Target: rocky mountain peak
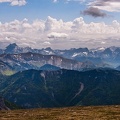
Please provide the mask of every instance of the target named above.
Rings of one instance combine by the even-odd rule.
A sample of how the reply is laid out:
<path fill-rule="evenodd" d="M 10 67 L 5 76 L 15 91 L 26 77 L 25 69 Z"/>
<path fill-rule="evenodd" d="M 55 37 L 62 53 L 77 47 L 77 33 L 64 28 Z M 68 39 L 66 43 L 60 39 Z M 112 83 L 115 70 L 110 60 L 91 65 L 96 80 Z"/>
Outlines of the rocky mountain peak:
<path fill-rule="evenodd" d="M 18 49 L 19 48 L 16 43 L 11 43 L 13 44 L 10 44 L 6 47 L 5 52 L 6 53 L 12 53 L 16 50 L 14 49 Z"/>

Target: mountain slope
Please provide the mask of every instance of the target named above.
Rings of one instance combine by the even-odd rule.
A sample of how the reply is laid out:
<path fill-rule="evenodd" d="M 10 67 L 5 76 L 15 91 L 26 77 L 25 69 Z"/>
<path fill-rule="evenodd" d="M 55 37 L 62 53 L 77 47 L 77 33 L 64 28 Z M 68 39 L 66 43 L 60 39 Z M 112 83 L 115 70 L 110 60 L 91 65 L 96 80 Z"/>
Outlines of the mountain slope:
<path fill-rule="evenodd" d="M 37 69 L 39 70 L 41 66 L 45 65 L 46 64 L 50 64 L 55 66 L 58 67 L 66 69 L 79 70 L 81 67 L 82 63 L 74 60 L 64 58 L 59 56 L 53 55 L 44 55 L 36 53 L 33 53 L 29 52 L 29 53 L 13 54 L 1 54 L 0 56 L 0 60 L 1 60 L 13 67 L 15 71 L 18 71 L 30 69 Z"/>
<path fill-rule="evenodd" d="M 18 105 L 26 108 L 45 107 L 61 107 L 65 106 L 82 105 L 103 105 L 120 104 L 120 97 L 119 93 L 120 89 L 120 73 L 119 71 L 111 70 L 102 70 L 98 69 L 100 70 L 94 70 L 82 72 L 75 71 L 69 70 L 47 71 L 43 71 L 31 70 L 20 72 L 10 77 L 0 84 L 0 89 L 2 96 L 11 102 L 12 102 Z"/>
<path fill-rule="evenodd" d="M 120 66 L 119 65 L 116 69 L 116 70 L 120 70 Z"/>
<path fill-rule="evenodd" d="M 5 75 L 11 75 L 15 73 L 14 68 L 13 67 L 8 64 L 10 63 L 6 63 L 1 60 L 0 61 L 0 73 L 1 73 Z"/>

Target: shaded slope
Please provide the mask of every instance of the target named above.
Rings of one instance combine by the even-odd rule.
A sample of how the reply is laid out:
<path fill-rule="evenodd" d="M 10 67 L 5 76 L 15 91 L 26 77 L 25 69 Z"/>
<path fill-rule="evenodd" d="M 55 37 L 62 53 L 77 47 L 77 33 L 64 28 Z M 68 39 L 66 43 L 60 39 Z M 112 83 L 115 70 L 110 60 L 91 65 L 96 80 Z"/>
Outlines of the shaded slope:
<path fill-rule="evenodd" d="M 5 104 L 5 102 L 3 98 L 1 96 L 0 98 L 0 110 L 9 110 L 9 109 Z"/>
<path fill-rule="evenodd" d="M 102 70 L 98 69 L 100 70 L 94 70 L 83 72 L 74 71 L 70 70 L 47 71 L 43 71 L 31 70 L 20 72 L 10 77 L 4 82 L 0 85 L 0 90 L 3 97 L 12 102 L 20 106 L 28 108 L 41 107 L 61 107 L 65 106 L 82 105 L 103 105 L 120 104 L 120 97 L 119 93 L 120 89 L 120 73 L 119 71 L 111 70 Z"/>
<path fill-rule="evenodd" d="M 61 67 L 57 67 L 49 64 L 46 64 L 42 66 L 41 65 L 40 70 L 59 70 L 60 68 Z"/>

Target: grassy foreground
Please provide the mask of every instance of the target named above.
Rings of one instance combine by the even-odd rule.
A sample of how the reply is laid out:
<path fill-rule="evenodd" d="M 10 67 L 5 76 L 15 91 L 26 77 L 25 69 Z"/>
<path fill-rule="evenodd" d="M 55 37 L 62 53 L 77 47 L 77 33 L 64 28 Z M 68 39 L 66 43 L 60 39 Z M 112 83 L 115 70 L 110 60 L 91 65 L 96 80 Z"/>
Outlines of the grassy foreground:
<path fill-rule="evenodd" d="M 61 108 L 45 109 L 39 109 L 23 110 L 6 111 L 0 111 L 0 120 L 120 120 L 120 105 L 115 105 L 117 106 L 97 106 L 91 107 L 93 106 L 85 107 L 75 107 Z"/>

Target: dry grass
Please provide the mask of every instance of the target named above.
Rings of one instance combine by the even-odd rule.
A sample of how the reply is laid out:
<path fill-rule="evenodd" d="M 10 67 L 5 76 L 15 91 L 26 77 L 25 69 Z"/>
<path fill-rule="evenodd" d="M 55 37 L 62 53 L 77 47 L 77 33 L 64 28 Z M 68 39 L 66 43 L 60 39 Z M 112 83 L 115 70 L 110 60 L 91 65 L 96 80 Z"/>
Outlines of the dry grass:
<path fill-rule="evenodd" d="M 91 107 L 93 106 L 85 107 L 75 107 L 61 108 L 45 109 L 39 109 L 23 110 L 7 111 L 0 111 L 0 120 L 120 120 L 120 106 L 116 106 L 118 105 L 114 106 L 101 106 Z"/>

